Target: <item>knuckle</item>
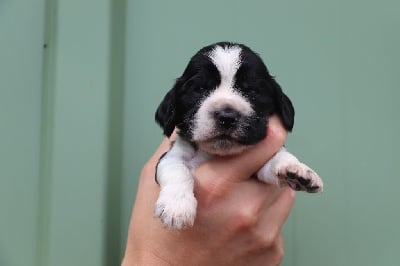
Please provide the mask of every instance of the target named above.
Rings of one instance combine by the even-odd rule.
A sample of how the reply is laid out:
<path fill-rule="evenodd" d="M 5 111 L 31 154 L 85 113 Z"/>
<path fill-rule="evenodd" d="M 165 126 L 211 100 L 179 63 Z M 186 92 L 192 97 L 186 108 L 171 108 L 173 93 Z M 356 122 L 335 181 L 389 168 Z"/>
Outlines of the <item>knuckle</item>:
<path fill-rule="evenodd" d="M 259 218 L 258 212 L 253 208 L 243 208 L 236 214 L 235 221 L 235 227 L 239 230 L 247 230 L 252 228 L 256 226 L 258 222 Z"/>
<path fill-rule="evenodd" d="M 277 242 L 279 235 L 276 230 L 271 230 L 271 229 L 267 232 L 257 232 L 255 235 L 255 243 L 258 247 L 259 249 L 270 250 L 278 251 L 278 246 L 279 248 L 278 241 Z M 279 249 L 279 252 L 277 253 L 281 253 Z"/>
<path fill-rule="evenodd" d="M 279 250 L 274 250 L 270 257 L 271 265 L 281 265 L 281 264 L 283 260 L 284 254 L 282 250 L 282 252 Z"/>
<path fill-rule="evenodd" d="M 280 264 L 282 261 L 284 257 L 285 253 L 283 246 L 279 246 L 277 249 L 276 253 L 276 257 L 275 258 L 278 264 Z"/>
<path fill-rule="evenodd" d="M 268 127 L 268 134 L 269 138 L 278 143 L 284 143 L 287 137 L 287 132 L 283 127 L 281 124 L 275 124 L 275 123 Z"/>
<path fill-rule="evenodd" d="M 272 256 L 271 256 L 273 261 L 275 261 L 275 264 L 278 265 L 282 262 L 283 259 L 285 254 L 284 249 L 284 245 L 277 242 L 276 242 L 274 246 L 271 251 L 272 251 Z"/>
<path fill-rule="evenodd" d="M 279 233 L 278 236 L 273 237 L 275 236 L 272 234 L 268 237 L 266 237 L 265 236 L 263 246 L 264 244 L 264 251 L 268 253 L 270 259 L 271 265 L 280 265 L 283 259 L 284 255 L 284 250 L 283 239 Z"/>
<path fill-rule="evenodd" d="M 258 241 L 257 241 L 261 248 L 269 249 L 274 246 L 275 240 L 275 238 L 273 234 L 271 233 L 266 233 L 268 234 L 264 234 L 258 237 Z"/>
<path fill-rule="evenodd" d="M 218 181 L 218 179 L 213 179 L 215 180 L 204 178 L 195 178 L 195 188 L 196 194 L 198 197 L 199 204 L 204 208 L 212 208 L 219 202 L 224 199 L 224 197 L 226 194 L 226 190 L 221 182 Z"/>

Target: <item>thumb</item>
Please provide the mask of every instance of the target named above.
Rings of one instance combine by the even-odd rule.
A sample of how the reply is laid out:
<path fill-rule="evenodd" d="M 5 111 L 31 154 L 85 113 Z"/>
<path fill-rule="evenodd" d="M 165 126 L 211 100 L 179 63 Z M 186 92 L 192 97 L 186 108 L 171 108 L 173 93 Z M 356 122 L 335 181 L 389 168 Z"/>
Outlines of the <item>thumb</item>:
<path fill-rule="evenodd" d="M 284 144 L 287 136 L 287 132 L 278 117 L 274 115 L 275 116 L 270 117 L 268 123 L 267 137 L 249 149 L 238 155 L 221 157 L 216 157 L 200 165 L 195 171 L 195 176 L 206 176 L 212 178 L 225 178 L 229 181 L 234 182 L 239 182 L 247 179 L 263 166 Z"/>

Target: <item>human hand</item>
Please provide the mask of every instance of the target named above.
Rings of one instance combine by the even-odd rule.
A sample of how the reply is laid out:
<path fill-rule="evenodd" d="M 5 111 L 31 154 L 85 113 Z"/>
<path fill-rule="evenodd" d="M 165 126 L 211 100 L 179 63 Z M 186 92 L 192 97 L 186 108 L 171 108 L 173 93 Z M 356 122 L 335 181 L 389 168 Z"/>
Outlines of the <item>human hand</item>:
<path fill-rule="evenodd" d="M 284 143 L 287 134 L 277 117 L 271 117 L 269 121 L 268 134 L 266 139 L 239 155 L 228 157 L 217 157 L 200 165 L 194 172 L 195 182 L 194 193 L 198 201 L 197 216 L 193 227 L 182 230 L 174 230 L 165 228 L 153 214 L 153 209 L 159 193 L 159 187 L 154 181 L 155 167 L 161 155 L 170 148 L 170 141 L 166 138 L 152 157 L 143 168 L 140 178 L 137 195 L 131 219 L 123 266 L 134 265 L 278 265 L 283 257 L 283 239 L 281 233 L 282 227 L 293 205 L 295 192 L 288 188 L 284 189 L 262 183 L 251 177 L 266 161 L 274 155 Z"/>

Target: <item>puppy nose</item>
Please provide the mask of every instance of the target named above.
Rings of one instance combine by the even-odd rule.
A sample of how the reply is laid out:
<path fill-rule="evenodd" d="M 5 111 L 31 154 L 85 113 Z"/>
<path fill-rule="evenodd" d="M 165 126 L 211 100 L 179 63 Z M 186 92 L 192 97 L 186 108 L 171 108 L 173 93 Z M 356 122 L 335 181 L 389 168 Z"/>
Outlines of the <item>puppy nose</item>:
<path fill-rule="evenodd" d="M 229 129 L 235 127 L 240 117 L 241 116 L 239 112 L 231 108 L 226 108 L 219 111 L 217 111 L 214 113 L 216 121 L 219 126 L 224 129 Z"/>

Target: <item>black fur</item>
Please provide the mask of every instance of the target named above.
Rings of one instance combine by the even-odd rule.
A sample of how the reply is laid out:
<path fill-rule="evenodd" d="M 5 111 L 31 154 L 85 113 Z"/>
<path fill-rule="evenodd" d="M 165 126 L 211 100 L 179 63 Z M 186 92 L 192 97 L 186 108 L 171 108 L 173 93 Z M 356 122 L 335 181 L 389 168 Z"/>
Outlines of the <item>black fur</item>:
<path fill-rule="evenodd" d="M 176 81 L 174 86 L 167 94 L 156 111 L 155 119 L 163 129 L 166 136 L 170 136 L 176 126 L 179 130 L 179 135 L 191 143 L 192 134 L 191 130 L 194 122 L 194 116 L 203 98 L 219 86 L 221 82 L 221 78 L 217 68 L 208 56 L 209 52 L 216 46 L 240 46 L 242 50 L 241 53 L 241 64 L 236 73 L 234 88 L 248 99 L 257 115 L 251 118 L 243 136 L 238 140 L 241 144 L 248 145 L 256 143 L 265 137 L 268 117 L 275 113 L 279 115 L 285 128 L 290 132 L 294 124 L 294 109 L 290 100 L 282 91 L 281 87 L 269 73 L 267 68 L 260 57 L 245 45 L 227 42 L 221 42 L 204 47 L 192 57 L 183 74 Z"/>
<path fill-rule="evenodd" d="M 164 131 L 164 135 L 170 137 L 176 125 L 176 100 L 175 102 L 176 94 L 175 96 L 176 87 L 180 85 L 177 83 L 165 96 L 163 100 L 156 111 L 155 118 L 158 124 L 162 127 Z"/>

